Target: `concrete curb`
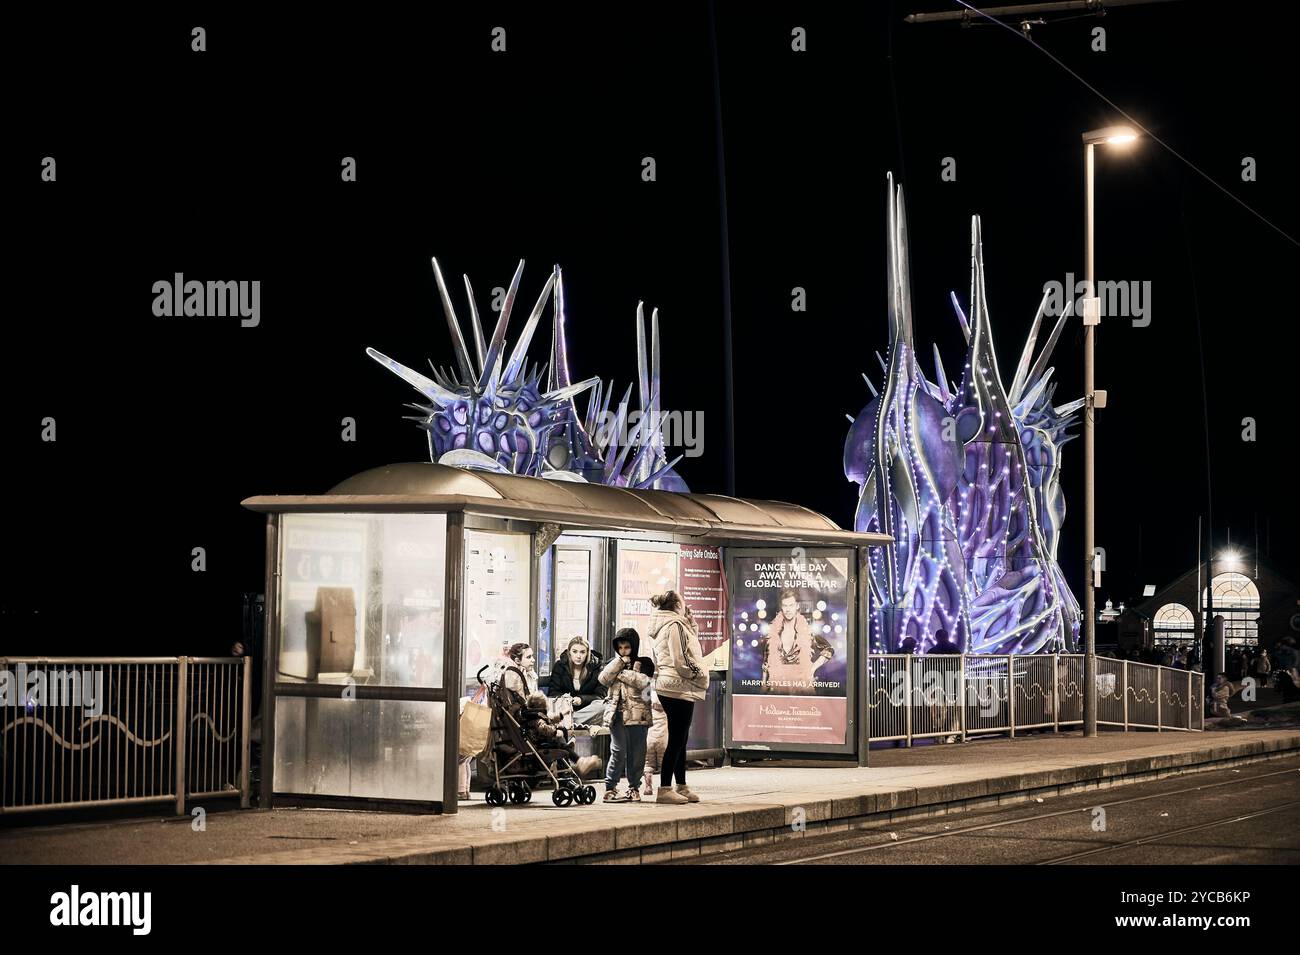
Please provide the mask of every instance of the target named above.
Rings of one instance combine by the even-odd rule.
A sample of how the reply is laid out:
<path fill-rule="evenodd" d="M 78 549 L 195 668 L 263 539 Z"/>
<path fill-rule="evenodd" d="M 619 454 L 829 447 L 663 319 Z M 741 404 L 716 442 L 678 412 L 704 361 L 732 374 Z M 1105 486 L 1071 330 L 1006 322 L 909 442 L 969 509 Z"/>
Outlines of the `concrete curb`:
<path fill-rule="evenodd" d="M 471 843 L 461 835 L 378 841 L 359 846 L 319 848 L 226 858 L 198 864 L 407 864 L 474 865 L 583 862 L 644 864 L 771 843 L 780 840 L 851 829 L 1147 781 L 1181 773 L 1210 771 L 1231 764 L 1279 758 L 1300 752 L 1300 733 L 1266 739 L 1245 739 L 1197 750 L 1045 764 L 1042 769 L 933 785 L 911 786 L 856 784 L 780 794 L 777 801 L 748 801 L 719 806 L 704 804 L 671 808 L 673 818 L 631 819 L 611 825 L 561 824 L 544 832 L 484 832 Z M 801 812 L 803 829 L 792 827 Z"/>

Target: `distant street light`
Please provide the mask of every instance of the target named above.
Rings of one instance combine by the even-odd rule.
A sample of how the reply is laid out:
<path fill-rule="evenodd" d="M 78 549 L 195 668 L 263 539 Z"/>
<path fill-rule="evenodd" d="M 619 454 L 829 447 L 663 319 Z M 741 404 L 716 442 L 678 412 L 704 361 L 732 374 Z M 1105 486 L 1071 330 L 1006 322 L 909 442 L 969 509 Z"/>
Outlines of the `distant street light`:
<path fill-rule="evenodd" d="M 1121 147 L 1137 140 L 1137 132 L 1128 126 L 1112 126 L 1085 132 L 1082 137 L 1085 153 L 1085 294 L 1083 314 L 1084 330 L 1084 473 L 1085 489 L 1084 512 L 1084 542 L 1086 565 L 1083 616 L 1085 631 L 1084 699 L 1084 736 L 1097 736 L 1096 665 L 1096 617 L 1094 588 L 1099 585 L 1096 572 L 1094 477 L 1095 463 L 1094 411 L 1098 404 L 1094 384 L 1094 327 L 1100 323 L 1100 308 L 1095 286 L 1094 235 L 1094 149 L 1098 143 Z"/>

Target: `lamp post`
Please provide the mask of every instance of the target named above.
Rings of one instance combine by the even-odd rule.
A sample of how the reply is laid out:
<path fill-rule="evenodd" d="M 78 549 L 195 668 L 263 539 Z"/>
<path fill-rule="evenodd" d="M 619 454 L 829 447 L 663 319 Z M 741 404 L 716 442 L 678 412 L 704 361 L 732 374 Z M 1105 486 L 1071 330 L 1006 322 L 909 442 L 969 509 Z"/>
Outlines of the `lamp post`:
<path fill-rule="evenodd" d="M 1096 617 L 1094 589 L 1099 585 L 1096 562 L 1094 485 L 1095 477 L 1094 409 L 1104 406 L 1104 391 L 1099 397 L 1094 388 L 1094 331 L 1100 320 L 1100 308 L 1095 286 L 1094 237 L 1094 156 L 1096 144 L 1122 145 L 1133 142 L 1138 136 L 1131 127 L 1113 126 L 1085 132 L 1082 137 L 1085 155 L 1085 294 L 1083 314 L 1084 330 L 1084 512 L 1085 564 L 1087 575 L 1085 582 L 1083 615 L 1085 639 L 1083 719 L 1085 737 L 1097 736 Z"/>

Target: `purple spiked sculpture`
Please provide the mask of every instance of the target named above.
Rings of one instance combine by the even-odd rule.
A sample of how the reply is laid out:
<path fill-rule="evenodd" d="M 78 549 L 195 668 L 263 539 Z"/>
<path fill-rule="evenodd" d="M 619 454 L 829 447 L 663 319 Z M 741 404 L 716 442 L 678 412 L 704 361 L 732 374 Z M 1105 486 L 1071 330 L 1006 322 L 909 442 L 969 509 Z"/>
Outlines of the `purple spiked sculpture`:
<path fill-rule="evenodd" d="M 1048 299 L 1044 296 L 1009 388 L 1004 387 L 994 351 L 985 293 L 979 217 L 972 218 L 971 321 L 951 297 L 968 346 L 960 383 L 948 382 L 937 348 L 933 349 L 937 385 L 926 380 L 917 360 L 913 339 L 906 227 L 902 193 L 889 176 L 889 361 L 881 360 L 885 380 L 879 392 L 867 381 L 875 397 L 853 421 L 845 446 L 844 473 L 862 487 L 855 527 L 892 535 L 894 544 L 874 551 L 871 568 L 873 650 L 894 652 L 909 635 L 924 653 L 940 628 L 964 651 L 975 653 L 1030 653 L 1072 649 L 1078 635 L 1079 609 L 1055 557 L 1065 505 L 1059 482 L 1060 451 L 1080 401 L 1053 408 L 1048 361 L 1069 312 L 1060 316 L 1037 360 L 1033 355 Z"/>
<path fill-rule="evenodd" d="M 612 382 L 606 390 L 597 377 L 573 383 L 568 367 L 562 271 L 555 266 L 507 360 L 506 331 L 525 265 L 521 259 L 506 295 L 491 339 L 486 344 L 470 280 L 464 275 L 475 352 L 469 352 L 436 258 L 433 269 L 455 351 L 456 370 L 431 366 L 431 378 L 367 347 L 367 354 L 416 388 L 430 403 L 409 405 L 421 413 L 411 417 L 427 432 L 430 460 L 447 465 L 564 480 L 589 481 L 611 485 L 684 491 L 687 486 L 672 469 L 679 459 L 667 462 L 659 400 L 658 310 L 652 314 L 652 362 L 647 366 L 642 305 L 637 308 L 639 389 L 640 406 L 635 431 L 629 434 L 628 390 L 612 418 L 609 410 Z M 549 367 L 528 366 L 527 351 L 549 299 L 553 302 L 552 358 Z M 579 419 L 574 398 L 592 388 L 586 418 Z"/>

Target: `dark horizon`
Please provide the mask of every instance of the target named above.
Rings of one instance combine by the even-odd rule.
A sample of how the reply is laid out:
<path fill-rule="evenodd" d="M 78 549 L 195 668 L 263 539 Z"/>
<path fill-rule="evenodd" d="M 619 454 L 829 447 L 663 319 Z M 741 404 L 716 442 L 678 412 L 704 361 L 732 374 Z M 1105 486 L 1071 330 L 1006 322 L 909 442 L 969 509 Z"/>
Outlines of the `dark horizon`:
<path fill-rule="evenodd" d="M 399 17 L 275 24 L 254 15 L 26 16 L 26 54 L 49 68 L 16 102 L 18 148 L 9 157 L 20 282 L 6 358 L 10 499 L 20 502 L 2 602 L 7 653 L 219 653 L 239 636 L 240 593 L 263 590 L 264 518 L 238 505 L 252 494 L 317 493 L 370 466 L 428 459 L 423 432 L 402 417 L 416 393 L 364 354 L 369 345 L 412 367 L 454 360 L 428 258 L 437 255 L 463 320 L 461 272 L 473 279 L 480 304 L 526 259 L 511 343 L 555 262 L 564 268 L 572 374 L 634 382 L 636 301 L 661 309 L 665 408 L 703 412 L 705 454 L 678 467 L 693 491 L 725 491 L 721 236 L 706 6 L 686 4 L 620 14 L 595 5 L 406 13 Z M 968 295 L 970 215 L 980 214 L 993 332 L 1004 377 L 1010 377 L 1045 282 L 1082 274 L 1083 176 L 1080 132 L 1123 120 L 1042 54 L 1001 28 L 904 24 L 905 13 L 957 7 L 935 0 L 843 9 L 834 4 L 717 5 L 730 248 L 737 495 L 799 502 L 851 527 L 858 492 L 841 471 L 847 420 L 871 398 L 860 374 L 881 382 L 874 351 L 885 352 L 885 175 L 890 170 L 906 190 L 917 345 L 938 344 L 951 377 L 965 348 L 947 294 Z M 1195 562 L 1197 518 L 1213 506 L 1215 547 L 1260 548 L 1285 576 L 1300 581 L 1300 509 L 1288 504 L 1295 351 L 1285 279 L 1300 265 L 1300 250 L 1149 139 L 1125 156 L 1100 155 L 1097 176 L 1098 278 L 1152 282 L 1151 325 L 1107 318 L 1097 337 L 1097 385 L 1110 395 L 1098 417 L 1097 542 L 1108 554 L 1099 601 L 1138 603 L 1145 583 L 1163 586 Z M 1034 38 L 1213 178 L 1291 236 L 1300 236 L 1300 206 L 1288 159 L 1295 9 L 1277 10 L 1266 26 L 1190 0 L 1035 27 Z M 261 323 L 153 316 L 152 282 L 180 273 L 202 280 L 261 280 Z M 1062 454 L 1067 509 L 1059 557 L 1077 594 L 1082 584 L 1082 442 Z M 1081 329 L 1071 322 L 1056 349 L 1057 404 L 1081 395 Z M 341 157 L 357 157 L 357 183 L 339 182 Z M 207 26 L 208 52 L 190 51 L 192 25 Z M 42 157 L 57 157 L 58 182 L 40 182 Z M 544 362 L 550 331 L 544 323 L 529 354 Z M 489 51 L 494 25 L 507 27 L 507 53 Z M 790 51 L 794 26 L 807 28 L 808 52 Z M 357 420 L 357 442 L 340 441 L 343 416 Z M 1093 27 L 1106 28 L 1107 52 L 1089 50 Z M 207 572 L 190 571 L 194 546 L 206 548 Z M 655 157 L 657 182 L 641 181 L 642 157 Z M 807 312 L 791 312 L 792 288 L 806 289 Z M 44 417 L 57 419 L 58 441 L 40 440 Z M 1258 181 L 1240 180 L 1245 156 L 1258 161 Z M 943 157 L 956 158 L 957 181 L 940 180 Z"/>

